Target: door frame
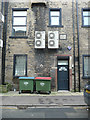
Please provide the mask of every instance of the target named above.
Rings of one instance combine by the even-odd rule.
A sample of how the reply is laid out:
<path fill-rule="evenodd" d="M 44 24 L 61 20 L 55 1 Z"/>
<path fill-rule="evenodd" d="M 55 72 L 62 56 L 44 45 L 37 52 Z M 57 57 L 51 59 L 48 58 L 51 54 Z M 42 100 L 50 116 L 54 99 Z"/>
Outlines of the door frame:
<path fill-rule="evenodd" d="M 68 62 L 68 91 L 70 91 L 70 69 L 69 68 L 70 64 L 69 60 L 69 56 L 57 56 L 57 91 L 59 91 L 58 88 L 58 60 L 67 60 Z"/>

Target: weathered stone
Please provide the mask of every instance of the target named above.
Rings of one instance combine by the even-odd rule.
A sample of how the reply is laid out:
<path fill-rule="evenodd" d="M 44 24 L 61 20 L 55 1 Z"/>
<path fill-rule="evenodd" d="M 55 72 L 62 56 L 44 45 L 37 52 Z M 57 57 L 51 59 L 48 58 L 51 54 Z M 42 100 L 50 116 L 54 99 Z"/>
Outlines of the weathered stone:
<path fill-rule="evenodd" d="M 52 88 L 53 90 L 57 90 L 56 80 L 57 80 L 55 76 L 57 73 L 57 56 L 69 56 L 71 55 L 73 59 L 73 31 L 72 4 L 72 0 L 48 0 L 45 7 L 44 4 L 34 4 L 31 8 L 31 3 L 26 3 L 28 2 L 22 3 L 12 3 L 14 2 L 9 3 L 8 14 L 8 18 L 7 41 L 6 50 L 7 48 L 6 55 L 6 61 L 5 81 L 9 81 L 7 80 L 13 81 L 14 84 L 19 84 L 19 82 L 17 78 L 13 78 L 13 64 L 14 54 L 27 54 L 27 76 L 32 76 L 30 77 L 37 76 L 51 76 L 52 78 Z M 27 10 L 27 31 L 26 35 L 29 37 L 27 39 L 21 38 L 9 38 L 10 35 L 11 37 L 12 31 L 12 8 L 30 8 L 28 9 Z M 88 28 L 84 28 L 80 26 L 82 26 L 82 18 L 81 9 L 83 8 L 87 8 L 88 6 L 88 0 L 85 1 L 81 0 L 80 0 L 78 4 L 79 4 L 78 8 L 79 12 L 79 29 L 80 37 L 80 69 L 81 73 L 80 75 L 81 87 L 82 89 L 84 85 L 86 80 L 82 79 L 82 69 L 83 65 L 82 60 L 82 55 L 84 54 L 88 54 L 88 37 L 89 33 L 88 32 Z M 59 31 L 59 35 L 62 34 L 66 34 L 67 36 L 67 40 L 59 40 L 60 47 L 56 50 L 51 49 L 48 49 L 48 31 Z M 49 8 L 61 8 L 62 12 L 61 11 L 62 17 L 62 23 L 63 27 L 50 27 L 49 24 Z M 34 45 L 35 43 L 35 31 L 45 31 L 45 38 L 46 36 L 45 42 L 46 42 L 45 46 L 46 48 L 41 50 L 39 49 L 35 49 Z M 78 55 L 77 36 L 77 25 L 76 6 L 76 1 L 74 0 L 74 5 L 75 9 L 74 13 L 75 21 L 74 26 L 75 24 L 75 41 L 76 67 L 76 76 L 77 82 L 76 80 L 77 86 L 78 89 Z M 74 77 L 72 73 L 72 90 L 74 87 Z M 68 50 L 68 46 L 72 47 L 71 48 L 71 50 Z"/>

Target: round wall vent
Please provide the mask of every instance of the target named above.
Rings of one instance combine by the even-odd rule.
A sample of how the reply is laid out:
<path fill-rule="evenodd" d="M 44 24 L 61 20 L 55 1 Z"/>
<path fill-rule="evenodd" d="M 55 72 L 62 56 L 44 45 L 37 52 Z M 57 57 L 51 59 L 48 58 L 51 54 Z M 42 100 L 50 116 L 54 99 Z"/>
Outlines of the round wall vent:
<path fill-rule="evenodd" d="M 52 40 L 50 40 L 49 43 L 50 46 L 54 46 L 55 44 L 56 43 Z"/>
<path fill-rule="evenodd" d="M 41 33 L 36 33 L 36 38 L 39 39 L 43 36 L 42 35 Z"/>
<path fill-rule="evenodd" d="M 54 39 L 55 36 L 54 33 L 50 33 L 49 36 L 50 39 Z"/>
<path fill-rule="evenodd" d="M 39 40 L 36 41 L 36 46 L 41 46 L 41 41 Z"/>

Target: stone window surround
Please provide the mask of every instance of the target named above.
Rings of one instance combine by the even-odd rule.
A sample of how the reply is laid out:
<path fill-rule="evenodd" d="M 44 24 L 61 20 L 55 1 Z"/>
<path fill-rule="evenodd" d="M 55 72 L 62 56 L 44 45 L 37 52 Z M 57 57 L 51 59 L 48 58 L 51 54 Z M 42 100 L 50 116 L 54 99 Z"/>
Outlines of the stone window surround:
<path fill-rule="evenodd" d="M 90 8 L 82 8 L 81 13 L 82 11 L 82 27 L 89 28 L 90 28 L 90 25 L 84 25 L 84 22 L 83 11 L 90 11 Z"/>
<path fill-rule="evenodd" d="M 13 78 L 16 78 L 23 77 L 27 76 L 27 54 L 14 54 L 13 59 Z M 26 56 L 26 67 L 25 76 L 15 76 L 15 60 L 16 56 Z"/>
<path fill-rule="evenodd" d="M 12 29 L 13 27 L 13 11 L 28 11 L 26 10 L 30 8 L 12 8 Z M 11 36 L 8 38 L 26 38 L 27 40 L 28 36 L 23 36 L 19 35 L 21 36 Z M 27 30 L 27 22 L 26 24 L 26 28 Z M 26 17 L 26 22 L 27 20 L 27 15 Z M 19 17 L 19 16 L 18 15 L 18 17 Z M 26 31 L 26 32 L 27 32 L 28 31 Z"/>
<path fill-rule="evenodd" d="M 82 78 L 85 79 L 90 79 L 90 75 L 89 77 L 84 76 L 84 57 L 90 57 L 90 55 L 82 55 L 82 59 L 83 67 L 82 68 L 83 74 Z"/>
<path fill-rule="evenodd" d="M 63 27 L 62 22 L 62 9 L 60 8 L 49 8 L 49 23 L 48 27 Z M 60 12 L 59 21 L 59 25 L 51 25 L 51 21 L 50 12 L 52 11 L 59 11 Z"/>

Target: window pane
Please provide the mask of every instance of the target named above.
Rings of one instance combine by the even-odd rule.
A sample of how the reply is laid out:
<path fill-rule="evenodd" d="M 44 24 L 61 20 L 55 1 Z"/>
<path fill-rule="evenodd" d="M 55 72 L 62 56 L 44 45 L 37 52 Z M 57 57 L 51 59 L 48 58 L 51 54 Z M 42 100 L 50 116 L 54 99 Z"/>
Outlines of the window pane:
<path fill-rule="evenodd" d="M 59 25 L 59 17 L 51 17 L 51 25 Z"/>
<path fill-rule="evenodd" d="M 24 36 L 26 35 L 26 25 L 27 20 L 26 22 L 27 18 L 26 20 L 27 12 L 28 11 L 13 11 L 13 24 L 12 35 L 15 36 L 21 36 L 19 35 Z M 23 27 L 24 25 L 25 27 Z M 17 16 L 17 17 L 16 18 L 16 16 Z M 24 16 L 25 16 L 25 17 L 24 18 Z"/>
<path fill-rule="evenodd" d="M 19 35 L 23 36 L 26 36 L 26 27 L 13 27 L 12 34 L 14 36 L 21 36 Z"/>
<path fill-rule="evenodd" d="M 84 57 L 84 76 L 86 76 L 86 77 L 90 76 L 90 57 Z"/>
<path fill-rule="evenodd" d="M 12 28 L 16 31 L 26 31 L 26 27 L 14 27 Z"/>
<path fill-rule="evenodd" d="M 26 25 L 26 17 L 14 17 L 13 21 L 13 25 Z"/>
<path fill-rule="evenodd" d="M 90 17 L 84 17 L 84 25 L 90 25 Z"/>
<path fill-rule="evenodd" d="M 60 14 L 60 12 L 58 11 L 51 11 L 51 16 L 59 16 Z"/>
<path fill-rule="evenodd" d="M 90 11 L 83 11 L 83 16 L 90 16 Z"/>
<path fill-rule="evenodd" d="M 58 65 L 68 65 L 68 61 L 66 60 L 59 60 L 58 63 Z"/>
<path fill-rule="evenodd" d="M 15 67 L 15 76 L 25 76 L 26 72 L 26 56 L 17 56 L 16 59 L 15 64 L 16 62 Z"/>
<path fill-rule="evenodd" d="M 13 16 L 27 16 L 27 11 L 13 11 Z"/>

